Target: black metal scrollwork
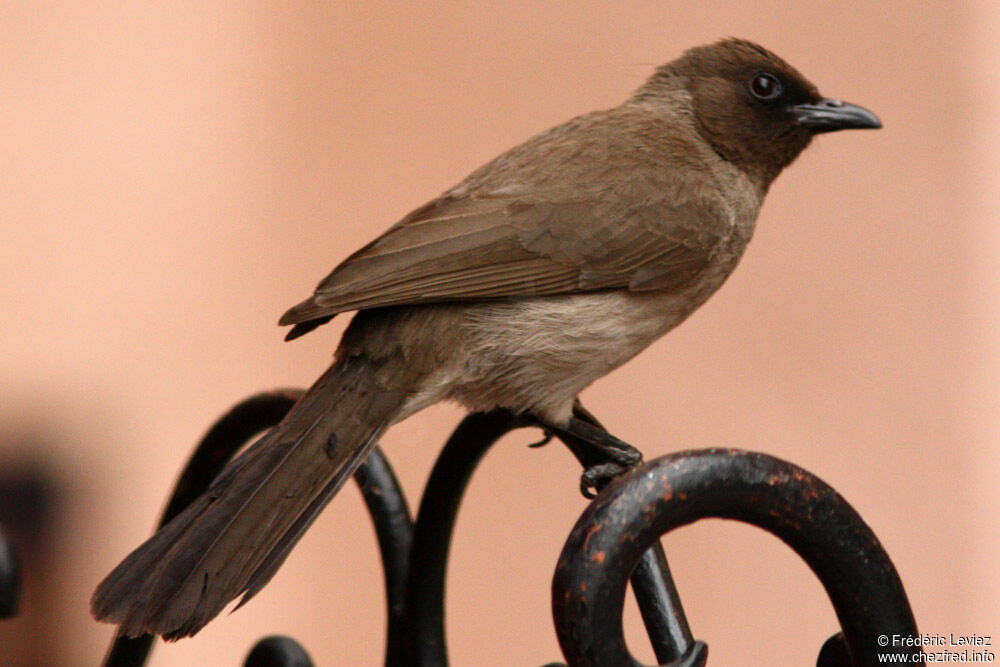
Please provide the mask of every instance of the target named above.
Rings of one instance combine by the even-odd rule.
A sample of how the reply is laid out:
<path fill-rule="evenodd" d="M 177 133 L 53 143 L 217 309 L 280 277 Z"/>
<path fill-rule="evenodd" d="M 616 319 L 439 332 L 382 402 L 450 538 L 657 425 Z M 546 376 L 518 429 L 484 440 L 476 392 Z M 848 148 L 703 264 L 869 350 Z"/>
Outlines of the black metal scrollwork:
<path fill-rule="evenodd" d="M 692 667 L 705 664 L 708 646 L 693 639 L 659 539 L 666 532 L 705 517 L 731 518 L 756 525 L 781 538 L 808 563 L 826 588 L 843 630 L 825 643 L 818 662 L 819 667 L 874 665 L 877 634 L 917 634 L 915 623 L 898 575 L 869 527 L 832 488 L 800 468 L 770 456 L 735 450 L 701 450 L 668 455 L 645 464 L 611 482 L 586 509 L 574 528 L 561 554 L 553 585 L 553 610 L 558 638 L 567 661 L 574 666 L 637 665 L 624 643 L 621 618 L 626 586 L 631 583 L 657 659 L 663 666 Z M 388 667 L 448 665 L 444 618 L 444 588 L 448 554 L 459 505 L 473 472 L 488 449 L 510 430 L 538 424 L 524 417 L 498 411 L 466 416 L 443 448 L 427 484 L 415 522 L 411 517 L 406 499 L 383 453 L 377 447 L 355 474 L 376 530 L 385 574 L 388 611 L 385 663 Z M 258 394 L 237 405 L 209 430 L 182 473 L 163 518 L 164 523 L 206 489 L 216 475 L 249 439 L 280 421 L 301 394 L 297 389 Z M 245 660 L 248 667 L 307 667 L 313 663 L 303 647 L 287 636 L 261 639 Z M 128 638 L 117 636 L 104 659 L 106 667 L 144 665 L 152 646 L 153 637 Z M 585 467 L 595 465 L 594 452 L 572 438 L 560 435 Z M 577 417 L 600 429 L 598 421 L 577 405 Z"/>
<path fill-rule="evenodd" d="M 877 654 L 891 651 L 877 646 L 878 635 L 917 635 L 916 626 L 901 581 L 873 532 L 839 494 L 818 478 L 792 464 L 764 454 L 735 450 L 710 449 L 666 455 L 615 480 L 585 511 L 571 533 L 560 558 L 553 586 L 553 608 L 560 645 L 572 665 L 638 665 L 625 647 L 621 619 L 628 574 L 651 545 L 658 545 L 660 536 L 676 528 L 707 517 L 734 519 L 761 527 L 784 541 L 804 559 L 826 588 L 843 630 L 831 639 L 818 662 L 821 666 L 878 664 Z"/>

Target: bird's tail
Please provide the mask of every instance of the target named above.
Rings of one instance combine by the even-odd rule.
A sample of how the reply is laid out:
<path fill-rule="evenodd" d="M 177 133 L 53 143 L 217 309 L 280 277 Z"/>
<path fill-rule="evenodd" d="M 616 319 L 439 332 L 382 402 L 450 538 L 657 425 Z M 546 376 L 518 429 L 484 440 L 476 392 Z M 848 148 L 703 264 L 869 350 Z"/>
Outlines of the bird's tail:
<path fill-rule="evenodd" d="M 230 463 L 213 483 L 209 490 L 128 556 L 98 586 L 90 605 L 96 619 L 119 624 L 125 635 L 159 634 L 169 641 L 194 634 L 240 594 L 244 604 L 268 582 L 315 517 L 360 464 L 383 431 L 400 412 L 406 396 L 405 389 L 387 389 L 384 382 L 379 382 L 372 364 L 360 357 L 340 358 L 297 403 L 283 421 Z"/>

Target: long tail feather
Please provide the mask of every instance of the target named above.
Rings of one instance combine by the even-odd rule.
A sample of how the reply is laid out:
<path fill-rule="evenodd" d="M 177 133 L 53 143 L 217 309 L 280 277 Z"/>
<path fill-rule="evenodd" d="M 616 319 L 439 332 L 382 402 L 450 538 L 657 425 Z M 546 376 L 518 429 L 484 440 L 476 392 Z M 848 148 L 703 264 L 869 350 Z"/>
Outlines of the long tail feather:
<path fill-rule="evenodd" d="M 227 466 L 208 491 L 133 552 L 98 585 L 90 605 L 97 619 L 120 624 L 125 635 L 159 634 L 169 641 L 194 634 L 242 593 L 244 604 L 270 580 L 301 536 L 368 453 L 386 426 L 396 417 L 405 399 L 405 392 L 381 387 L 364 358 L 348 357 L 334 364 L 294 407 L 285 419 Z"/>

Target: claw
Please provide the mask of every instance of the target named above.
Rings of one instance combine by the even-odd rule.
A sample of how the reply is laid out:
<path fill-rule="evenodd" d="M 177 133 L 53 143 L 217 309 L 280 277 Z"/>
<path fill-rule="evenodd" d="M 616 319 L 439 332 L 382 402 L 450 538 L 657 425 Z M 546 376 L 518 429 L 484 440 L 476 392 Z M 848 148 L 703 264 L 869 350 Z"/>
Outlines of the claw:
<path fill-rule="evenodd" d="M 529 448 L 539 448 L 548 444 L 553 439 L 554 435 L 547 430 L 543 430 L 544 435 L 543 439 L 537 442 L 528 445 Z"/>
<path fill-rule="evenodd" d="M 633 468 L 634 464 L 630 465 L 616 462 L 607 462 L 588 467 L 581 476 L 581 482 L 580 486 L 581 492 L 587 499 L 594 499 L 601 490 L 617 477 L 627 472 Z"/>
<path fill-rule="evenodd" d="M 591 414 L 585 410 L 578 400 L 573 405 L 573 416 L 564 424 L 556 424 L 531 415 L 532 422 L 544 430 L 545 438 L 531 447 L 539 447 L 547 443 L 555 436 L 565 442 L 577 458 L 586 467 L 580 482 L 581 493 L 588 499 L 592 499 L 614 478 L 642 463 L 642 454 L 634 447 L 607 432 Z"/>

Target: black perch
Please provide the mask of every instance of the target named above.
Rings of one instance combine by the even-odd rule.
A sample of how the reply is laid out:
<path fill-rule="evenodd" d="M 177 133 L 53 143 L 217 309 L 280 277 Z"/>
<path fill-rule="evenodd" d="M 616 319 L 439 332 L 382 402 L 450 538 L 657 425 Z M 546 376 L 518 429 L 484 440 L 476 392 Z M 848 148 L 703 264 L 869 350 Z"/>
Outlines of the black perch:
<path fill-rule="evenodd" d="M 590 489 L 585 477 L 583 492 L 601 491 L 579 519 L 560 557 L 553 586 L 553 609 L 557 633 L 565 658 L 572 666 L 637 665 L 624 643 L 621 620 L 626 586 L 631 582 L 657 661 L 669 667 L 694 667 L 706 664 L 707 645 L 694 640 L 658 537 L 703 517 L 732 518 L 762 527 L 786 542 L 807 562 L 825 586 L 843 629 L 823 644 L 818 667 L 842 667 L 875 664 L 876 634 L 917 634 L 915 622 L 897 573 L 867 524 L 832 488 L 800 468 L 766 455 L 734 450 L 701 450 L 670 455 L 642 465 L 600 489 Z M 386 667 L 442 667 L 448 664 L 444 616 L 444 589 L 449 549 L 458 509 L 473 472 L 489 448 L 509 431 L 539 423 L 504 411 L 466 416 L 448 441 L 430 475 L 415 523 L 411 518 L 406 499 L 385 456 L 377 446 L 355 475 L 374 525 L 384 568 L 388 618 L 385 658 Z M 207 489 L 213 479 L 248 440 L 279 422 L 302 393 L 298 390 L 280 390 L 251 396 L 218 420 L 201 441 L 179 479 L 160 525 L 166 522 Z M 287 667 L 312 665 L 308 652 L 291 637 L 267 637 L 256 644 L 245 664 Z M 149 635 L 133 639 L 115 636 L 103 664 L 109 667 L 133 667 L 145 664 L 155 639 Z M 586 469 L 600 462 L 601 453 L 569 434 L 548 431 L 563 440 Z M 593 416 L 577 404 L 576 418 L 605 433 Z"/>

